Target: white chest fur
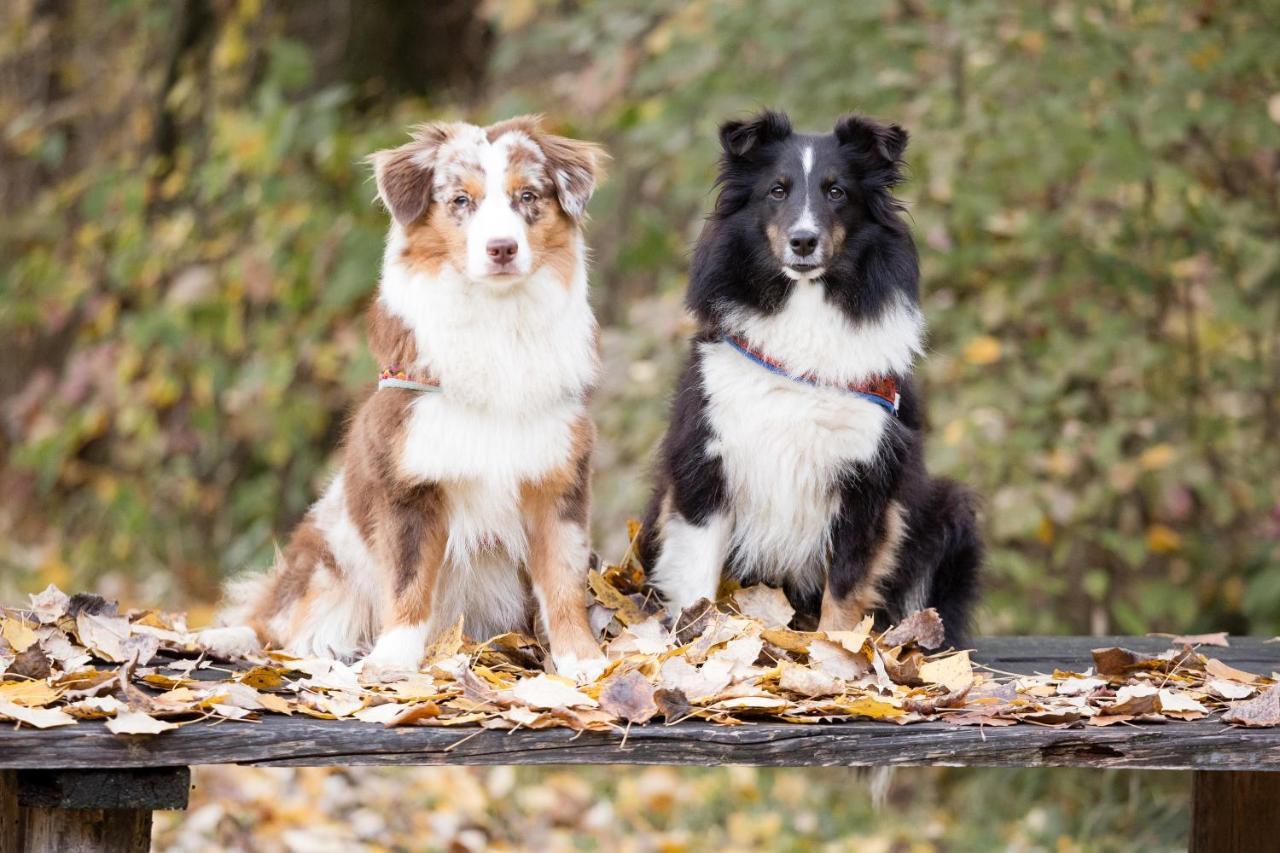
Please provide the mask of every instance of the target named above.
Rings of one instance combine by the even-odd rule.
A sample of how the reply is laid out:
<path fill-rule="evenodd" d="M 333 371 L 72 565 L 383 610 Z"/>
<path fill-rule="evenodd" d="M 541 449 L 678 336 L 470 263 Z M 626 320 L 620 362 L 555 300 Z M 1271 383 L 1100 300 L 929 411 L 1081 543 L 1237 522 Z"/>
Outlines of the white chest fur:
<path fill-rule="evenodd" d="M 708 415 L 715 437 L 707 452 L 720 457 L 731 502 L 731 547 L 736 565 L 777 583 L 787 579 L 817 589 L 823 581 L 832 520 L 838 509 L 838 480 L 854 464 L 874 461 L 892 415 L 876 404 L 839 389 L 807 385 L 769 371 L 726 344 L 715 342 L 701 345 L 703 383 L 709 397 Z M 878 322 L 854 326 L 823 299 L 820 286 L 802 281 L 783 310 L 771 317 L 744 319 L 738 326 L 751 344 L 795 370 L 811 372 L 829 380 L 847 382 L 890 371 L 906 371 L 920 348 L 921 327 L 918 310 L 904 306 L 888 311 Z"/>
<path fill-rule="evenodd" d="M 430 277 L 407 269 L 396 260 L 399 251 L 394 234 L 389 242 L 379 299 L 413 331 L 419 357 L 417 367 L 440 380 L 441 391 L 423 394 L 412 404 L 400 467 L 409 476 L 445 485 L 450 503 L 450 553 L 454 560 L 499 543 L 513 556 L 523 558 L 525 548 L 519 511 L 519 486 L 569 462 L 573 447 L 573 426 L 585 410 L 585 392 L 594 384 L 599 367 L 594 342 L 596 325 L 587 301 L 585 264 L 580 262 L 573 281 L 566 284 L 545 268 L 514 287 L 470 281 L 449 269 Z"/>

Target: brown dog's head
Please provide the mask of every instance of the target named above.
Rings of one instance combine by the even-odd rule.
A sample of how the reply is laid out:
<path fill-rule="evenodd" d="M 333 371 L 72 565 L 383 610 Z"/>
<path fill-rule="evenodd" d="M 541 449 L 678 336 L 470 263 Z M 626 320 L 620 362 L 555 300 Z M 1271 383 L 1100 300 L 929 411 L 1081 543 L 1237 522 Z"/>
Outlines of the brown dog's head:
<path fill-rule="evenodd" d="M 411 143 L 372 155 L 379 195 L 405 237 L 405 260 L 431 274 L 448 265 L 468 279 L 502 285 L 521 281 L 547 264 L 562 265 L 573 248 L 588 202 L 601 175 L 603 152 L 598 146 L 544 132 L 537 116 L 521 116 L 483 128 L 465 123 L 429 123 L 415 129 Z"/>

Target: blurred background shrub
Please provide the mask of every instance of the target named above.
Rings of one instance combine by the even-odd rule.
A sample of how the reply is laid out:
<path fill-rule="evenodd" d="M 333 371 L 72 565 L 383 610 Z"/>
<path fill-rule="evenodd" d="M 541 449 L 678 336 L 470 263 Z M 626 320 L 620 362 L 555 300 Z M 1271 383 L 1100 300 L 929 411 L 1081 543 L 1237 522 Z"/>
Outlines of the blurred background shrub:
<path fill-rule="evenodd" d="M 441 115 L 486 122 L 524 111 L 543 111 L 557 130 L 602 141 L 613 152 L 612 177 L 593 202 L 594 300 L 606 329 L 606 378 L 595 408 L 603 436 L 596 477 L 596 546 L 615 554 L 646 496 L 646 470 L 688 329 L 680 303 L 689 248 L 709 207 L 717 122 L 767 104 L 790 111 L 798 126 L 822 130 L 851 108 L 903 123 L 912 132 L 905 197 L 922 258 L 931 352 L 921 372 L 931 398 L 932 464 L 981 492 L 991 553 L 983 632 L 1280 631 L 1280 184 L 1280 8 L 1273 2 L 856 2 L 657 0 L 478 2 L 187 0 L 13 0 L 0 6 L 0 589 L 6 599 L 51 582 L 185 607 L 212 602 L 225 575 L 268 563 L 274 538 L 284 538 L 330 473 L 345 411 L 373 376 L 359 317 L 375 284 L 385 223 L 361 157 L 403 139 L 407 125 Z"/>

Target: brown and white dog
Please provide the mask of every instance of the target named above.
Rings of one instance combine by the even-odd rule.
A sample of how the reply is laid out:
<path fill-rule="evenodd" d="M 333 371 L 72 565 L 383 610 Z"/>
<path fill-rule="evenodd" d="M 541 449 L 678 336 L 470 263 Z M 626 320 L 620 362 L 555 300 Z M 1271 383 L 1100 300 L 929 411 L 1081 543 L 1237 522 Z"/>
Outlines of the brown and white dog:
<path fill-rule="evenodd" d="M 603 152 L 597 146 L 546 133 L 536 117 L 520 117 L 484 128 L 462 123 L 434 123 L 415 128 L 411 143 L 372 155 L 378 194 L 392 216 L 378 292 L 369 310 L 369 343 L 383 370 L 379 388 L 360 404 L 345 438 L 341 469 L 295 531 L 272 572 L 239 586 L 242 615 L 261 640 L 299 654 L 365 659 L 367 669 L 417 669 L 429 641 L 463 617 L 466 634 L 479 638 L 530 628 L 536 605 L 556 670 L 565 675 L 593 677 L 605 663 L 586 620 L 584 580 L 588 562 L 589 463 L 595 435 L 586 402 L 598 375 L 597 326 L 587 301 L 587 253 L 582 234 L 584 212 L 600 174 Z"/>

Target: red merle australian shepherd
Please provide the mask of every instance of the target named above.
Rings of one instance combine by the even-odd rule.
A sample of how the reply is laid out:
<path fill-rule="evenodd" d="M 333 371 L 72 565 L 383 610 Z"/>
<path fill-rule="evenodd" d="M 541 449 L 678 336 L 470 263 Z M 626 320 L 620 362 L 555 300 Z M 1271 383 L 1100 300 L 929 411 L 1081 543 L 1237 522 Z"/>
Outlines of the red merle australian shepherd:
<path fill-rule="evenodd" d="M 587 300 L 587 260 L 581 225 L 603 156 L 596 146 L 546 133 L 535 118 L 518 118 L 485 128 L 456 122 L 419 127 L 408 144 L 373 155 L 378 194 L 392 216 L 377 295 L 368 312 L 370 346 L 382 368 L 379 385 L 360 405 L 346 434 L 341 469 L 295 531 L 272 572 L 239 585 L 240 622 L 252 626 L 259 639 L 298 654 L 365 658 L 366 670 L 417 670 L 427 642 L 463 619 L 465 633 L 478 639 L 530 627 L 537 614 L 557 670 L 570 676 L 598 674 L 605 663 L 586 620 L 588 477 L 594 433 L 586 402 L 598 374 L 597 326 Z"/>
<path fill-rule="evenodd" d="M 848 630 L 869 612 L 883 623 L 927 606 L 938 608 L 952 643 L 961 641 L 976 588 L 982 551 L 970 497 L 960 486 L 928 475 L 923 462 L 923 400 L 912 379 L 912 364 L 921 353 L 924 324 L 918 301 L 918 262 L 913 243 L 891 191 L 898 182 L 907 132 L 854 114 L 839 120 L 832 134 L 796 134 L 785 115 L 767 111 L 752 120 L 723 125 L 719 196 L 695 249 L 687 300 L 699 327 L 673 402 L 669 427 L 656 463 L 656 486 L 640 544 L 642 558 L 674 614 L 703 596 L 713 598 L 723 575 L 783 587 L 801 615 L 825 630 Z"/>

